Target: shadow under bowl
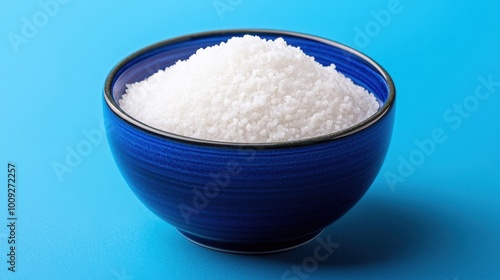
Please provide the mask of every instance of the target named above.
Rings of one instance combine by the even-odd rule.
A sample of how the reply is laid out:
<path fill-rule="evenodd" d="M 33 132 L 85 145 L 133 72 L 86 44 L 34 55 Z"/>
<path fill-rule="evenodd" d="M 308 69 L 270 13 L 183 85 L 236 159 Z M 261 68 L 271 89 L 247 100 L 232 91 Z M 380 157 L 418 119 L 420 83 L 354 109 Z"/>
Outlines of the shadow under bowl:
<path fill-rule="evenodd" d="M 242 253 L 257 253 L 274 252 L 293 248 L 310 240 L 354 206 L 366 192 L 378 173 L 388 150 L 394 122 L 395 89 L 392 80 L 383 68 L 366 56 L 348 47 L 332 41 L 307 35 L 281 31 L 257 30 L 229 30 L 195 34 L 164 41 L 145 48 L 124 59 L 111 71 L 105 82 L 103 108 L 109 145 L 119 170 L 136 196 L 154 213 L 178 229 L 180 233 L 195 243 L 217 250 Z M 197 49 L 218 44 L 234 36 L 243 36 L 246 33 L 268 39 L 283 38 L 288 44 L 298 47 L 324 65 L 335 64 L 337 70 L 375 95 L 381 105 L 378 112 L 360 124 L 339 132 L 304 140 L 276 143 L 229 143 L 190 138 L 155 129 L 131 117 L 119 107 L 118 101 L 125 92 L 126 85 L 143 80 L 157 71 L 172 65 L 177 61 L 189 58 Z"/>

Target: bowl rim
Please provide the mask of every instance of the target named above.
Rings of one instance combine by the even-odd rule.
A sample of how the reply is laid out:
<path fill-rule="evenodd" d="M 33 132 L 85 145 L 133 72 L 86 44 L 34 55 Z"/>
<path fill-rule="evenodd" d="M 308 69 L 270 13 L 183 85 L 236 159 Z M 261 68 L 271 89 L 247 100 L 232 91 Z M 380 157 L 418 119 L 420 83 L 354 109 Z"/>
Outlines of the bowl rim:
<path fill-rule="evenodd" d="M 271 148 L 286 148 L 311 145 L 322 143 L 345 137 L 359 132 L 369 127 L 374 124 L 389 112 L 395 101 L 396 92 L 394 83 L 392 79 L 385 69 L 372 59 L 359 51 L 345 45 L 329 39 L 303 33 L 289 31 L 265 29 L 228 29 L 224 30 L 207 31 L 180 36 L 169 39 L 163 40 L 140 49 L 124 58 L 114 66 L 107 76 L 105 81 L 104 90 L 104 98 L 107 105 L 117 116 L 139 129 L 157 136 L 186 143 L 208 146 L 268 149 Z M 335 47 L 348 52 L 358 57 L 367 62 L 378 71 L 387 84 L 389 91 L 387 99 L 375 114 L 355 125 L 339 131 L 323 135 L 291 141 L 275 142 L 259 142 L 255 143 L 208 140 L 181 135 L 161 130 L 146 124 L 134 118 L 125 112 L 114 99 L 112 92 L 112 87 L 114 79 L 123 67 L 136 58 L 151 51 L 166 45 L 201 38 L 213 36 L 228 35 L 233 33 L 244 34 L 246 33 L 251 34 L 256 33 L 274 35 L 278 36 L 283 35 L 297 37 L 315 41 Z"/>

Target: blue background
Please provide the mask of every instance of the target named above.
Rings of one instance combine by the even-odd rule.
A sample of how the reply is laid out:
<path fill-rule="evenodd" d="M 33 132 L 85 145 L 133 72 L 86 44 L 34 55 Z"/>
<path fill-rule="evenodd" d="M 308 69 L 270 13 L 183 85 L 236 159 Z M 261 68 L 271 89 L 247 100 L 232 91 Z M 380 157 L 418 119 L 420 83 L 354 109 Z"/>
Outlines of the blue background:
<path fill-rule="evenodd" d="M 173 228 L 152 214 L 136 199 L 118 172 L 105 139 L 96 138 L 91 151 L 59 178 L 53 168 L 55 162 L 65 164 L 68 149 L 75 149 L 87 139 L 85 132 L 97 133 L 102 120 L 101 97 L 105 76 L 118 61 L 138 49 L 164 39 L 207 30 L 250 27 L 296 31 L 328 38 L 359 49 L 377 61 L 392 75 L 397 87 L 397 118 L 392 143 L 385 163 L 377 179 L 363 199 L 349 212 L 321 235 L 341 245 L 330 256 L 301 278 L 319 279 L 500 279 L 500 271 L 497 267 L 500 259 L 500 171 L 500 87 L 493 87 L 488 97 L 474 104 L 474 94 L 482 76 L 500 82 L 500 32 L 499 1 L 399 1 L 399 9 L 383 22 L 376 23 L 379 11 L 388 9 L 393 1 L 252 1 L 248 0 L 164 1 L 61 1 L 48 15 L 38 1 L 1 1 L 0 5 L 0 78 L 2 90 L 0 165 L 5 167 L 0 194 L 0 225 L 7 224 L 7 162 L 14 162 L 18 168 L 17 217 L 17 273 L 7 272 L 7 226 L 0 226 L 0 279 L 282 279 L 283 274 L 313 255 L 317 241 L 285 253 L 261 256 L 247 256 L 218 253 L 192 244 L 179 235 Z M 415 142 L 431 137 L 435 128 L 444 131 L 446 139 L 422 158 Z M 465 101 L 470 109 L 461 116 L 448 110 Z M 39 25 L 23 35 L 24 18 Z M 398 170 L 406 160 L 413 160 L 412 170 Z M 226 4 L 226 11 L 217 11 L 214 2 Z M 388 182 L 386 176 L 399 176 L 398 182 Z M 26 39 L 12 43 L 13 33 Z M 358 29 L 367 36 L 360 40 Z"/>

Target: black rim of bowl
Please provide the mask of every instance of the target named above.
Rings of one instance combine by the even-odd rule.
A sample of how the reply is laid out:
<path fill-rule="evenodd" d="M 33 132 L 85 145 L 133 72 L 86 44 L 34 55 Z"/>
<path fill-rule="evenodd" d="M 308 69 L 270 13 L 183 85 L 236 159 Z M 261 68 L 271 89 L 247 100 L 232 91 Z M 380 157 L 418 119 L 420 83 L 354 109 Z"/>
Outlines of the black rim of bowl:
<path fill-rule="evenodd" d="M 104 93 L 105 100 L 107 104 L 115 114 L 129 123 L 147 132 L 163 137 L 192 144 L 216 146 L 222 147 L 259 148 L 259 149 L 296 147 L 321 143 L 344 137 L 361 131 L 375 123 L 385 115 L 393 105 L 395 98 L 395 87 L 392 78 L 380 65 L 370 58 L 362 53 L 347 46 L 331 40 L 319 37 L 301 33 L 277 30 L 255 29 L 229 29 L 231 30 L 210 31 L 191 34 L 168 39 L 148 46 L 133 53 L 118 63 L 111 71 L 108 75 L 105 82 Z M 319 136 L 291 141 L 262 143 L 228 142 L 223 141 L 207 140 L 185 136 L 164 131 L 153 127 L 139 121 L 131 116 L 121 109 L 119 105 L 114 99 L 112 91 L 112 85 L 115 78 L 118 73 L 124 66 L 137 57 L 165 45 L 189 40 L 217 35 L 227 35 L 233 33 L 237 34 L 256 33 L 274 35 L 278 36 L 285 35 L 297 37 L 316 41 L 341 49 L 361 58 L 370 64 L 381 74 L 388 86 L 389 91 L 387 99 L 375 114 L 363 121 L 346 129 L 336 132 Z"/>

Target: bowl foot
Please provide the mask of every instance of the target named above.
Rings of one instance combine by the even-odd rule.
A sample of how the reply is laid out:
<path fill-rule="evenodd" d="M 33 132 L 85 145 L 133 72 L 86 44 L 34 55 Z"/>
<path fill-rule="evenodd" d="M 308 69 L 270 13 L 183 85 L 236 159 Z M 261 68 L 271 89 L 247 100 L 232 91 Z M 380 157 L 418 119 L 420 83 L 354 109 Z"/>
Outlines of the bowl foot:
<path fill-rule="evenodd" d="M 243 254 L 266 254 L 282 252 L 296 248 L 310 242 L 320 235 L 324 231 L 322 230 L 297 238 L 285 241 L 261 243 L 240 243 L 226 242 L 208 239 L 201 237 L 179 230 L 178 230 L 180 234 L 190 241 L 198 245 L 209 249 L 228 253 Z"/>

